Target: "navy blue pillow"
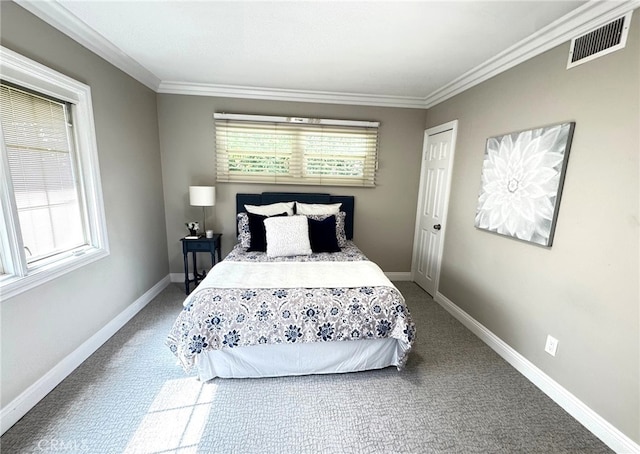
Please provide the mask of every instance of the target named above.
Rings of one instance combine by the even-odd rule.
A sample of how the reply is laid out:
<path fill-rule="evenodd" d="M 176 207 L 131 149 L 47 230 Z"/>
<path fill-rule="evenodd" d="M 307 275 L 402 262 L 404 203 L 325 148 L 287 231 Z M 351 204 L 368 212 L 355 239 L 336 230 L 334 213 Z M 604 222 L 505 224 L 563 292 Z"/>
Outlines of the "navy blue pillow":
<path fill-rule="evenodd" d="M 340 248 L 337 241 L 336 230 L 336 219 L 333 215 L 321 220 L 316 220 L 308 218 L 310 244 L 313 252 L 340 252 Z"/>
<path fill-rule="evenodd" d="M 247 251 L 252 252 L 266 252 L 266 232 L 263 220 L 270 216 L 258 215 L 260 214 L 247 213 L 248 219 L 248 223 L 250 234 L 250 242 Z M 273 216 L 287 216 L 286 212 L 279 214 Z"/>

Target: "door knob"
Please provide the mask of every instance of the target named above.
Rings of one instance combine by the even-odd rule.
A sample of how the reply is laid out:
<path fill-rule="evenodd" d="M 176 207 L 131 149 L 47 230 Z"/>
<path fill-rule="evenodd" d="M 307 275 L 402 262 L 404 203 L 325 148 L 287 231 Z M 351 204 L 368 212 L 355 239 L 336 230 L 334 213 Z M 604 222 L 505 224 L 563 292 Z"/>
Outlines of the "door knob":
<path fill-rule="evenodd" d="M 432 227 L 436 230 L 441 230 L 441 224 L 437 224 Z"/>

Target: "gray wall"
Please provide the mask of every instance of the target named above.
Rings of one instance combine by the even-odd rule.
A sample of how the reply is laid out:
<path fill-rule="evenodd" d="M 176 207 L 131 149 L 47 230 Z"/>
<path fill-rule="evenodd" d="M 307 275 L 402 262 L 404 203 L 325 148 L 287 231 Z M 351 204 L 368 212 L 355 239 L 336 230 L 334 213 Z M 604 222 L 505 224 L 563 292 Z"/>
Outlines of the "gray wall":
<path fill-rule="evenodd" d="M 57 364 L 168 274 L 167 253 L 155 93 L 13 3 L 2 1 L 0 5 L 0 24 L 2 45 L 89 85 L 92 93 L 102 184 L 111 254 L 107 257 L 15 297 L 1 302 L 1 375 L 2 387 L 1 406 L 6 405 L 42 377 Z"/>
<path fill-rule="evenodd" d="M 202 208 L 189 206 L 188 185 L 215 185 L 215 165 L 213 112 L 280 115 L 380 121 L 378 185 L 374 188 L 266 185 L 221 183 L 216 185 L 216 206 L 207 210 L 207 226 L 223 234 L 223 255 L 227 253 L 236 242 L 235 211 L 235 193 L 242 192 L 282 191 L 323 192 L 355 196 L 355 228 L 354 239 L 360 248 L 386 272 L 406 272 L 410 271 L 420 160 L 426 114 L 424 110 L 281 102 L 177 95 L 158 95 L 158 111 L 166 216 L 167 239 L 171 273 L 183 273 L 183 264 L 180 240 L 187 232 L 183 222 L 202 219 Z"/>
<path fill-rule="evenodd" d="M 626 49 L 566 71 L 568 43 L 550 51 L 428 110 L 426 127 L 431 127 L 455 119 L 460 120 L 440 286 L 440 292 L 485 326 L 634 441 L 640 443 L 639 358 L 639 236 L 640 11 L 635 11 Z M 474 229 L 474 221 L 486 138 L 504 133 L 571 120 L 577 122 L 560 208 L 554 244 L 549 250 Z M 543 351 L 547 333 L 560 340 L 555 359 Z"/>

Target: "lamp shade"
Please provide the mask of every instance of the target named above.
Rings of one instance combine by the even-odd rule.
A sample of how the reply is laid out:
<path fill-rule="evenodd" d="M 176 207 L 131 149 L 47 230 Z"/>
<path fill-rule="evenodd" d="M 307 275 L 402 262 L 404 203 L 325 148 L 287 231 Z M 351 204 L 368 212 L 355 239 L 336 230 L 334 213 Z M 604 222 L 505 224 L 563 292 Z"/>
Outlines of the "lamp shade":
<path fill-rule="evenodd" d="M 215 187 L 211 186 L 190 186 L 189 189 L 190 205 L 195 206 L 215 206 Z"/>

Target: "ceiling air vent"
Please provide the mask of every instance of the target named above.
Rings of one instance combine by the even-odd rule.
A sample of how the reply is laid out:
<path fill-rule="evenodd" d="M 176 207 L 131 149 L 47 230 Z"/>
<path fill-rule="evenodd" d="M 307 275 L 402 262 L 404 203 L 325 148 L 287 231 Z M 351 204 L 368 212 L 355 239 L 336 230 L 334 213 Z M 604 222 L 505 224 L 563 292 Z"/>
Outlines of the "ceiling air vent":
<path fill-rule="evenodd" d="M 625 47 L 632 11 L 625 15 L 583 35 L 572 40 L 567 67 L 567 69 L 592 60 Z"/>

